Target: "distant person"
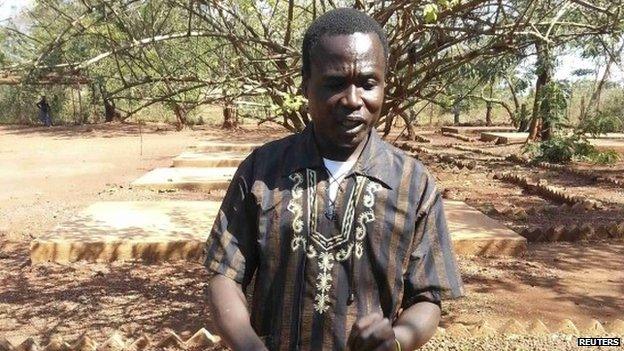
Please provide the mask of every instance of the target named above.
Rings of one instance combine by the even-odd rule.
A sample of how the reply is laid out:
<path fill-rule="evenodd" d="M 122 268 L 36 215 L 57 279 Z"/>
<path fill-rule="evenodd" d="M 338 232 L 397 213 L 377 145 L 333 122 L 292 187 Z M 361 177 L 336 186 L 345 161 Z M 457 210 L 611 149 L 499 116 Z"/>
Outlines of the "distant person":
<path fill-rule="evenodd" d="M 432 337 L 440 320 L 442 295 L 461 296 L 463 289 L 443 210 L 443 203 L 433 177 L 421 163 L 382 140 L 374 127 L 381 114 L 386 77 L 388 50 L 386 34 L 375 20 L 354 9 L 337 9 L 318 17 L 307 30 L 303 40 L 303 89 L 312 121 L 302 132 L 267 144 L 255 150 L 240 166 L 230 185 L 207 242 L 206 266 L 212 273 L 208 288 L 213 320 L 226 345 L 233 350 L 296 350 L 404 351 L 417 349 Z M 245 291 L 255 276 L 251 305 L 247 305 Z"/>
<path fill-rule="evenodd" d="M 39 111 L 39 118 L 43 124 L 47 127 L 50 127 L 52 124 L 50 113 L 50 106 L 47 101 L 45 95 L 42 95 L 40 100 L 39 101 L 36 105 L 38 107 Z"/>

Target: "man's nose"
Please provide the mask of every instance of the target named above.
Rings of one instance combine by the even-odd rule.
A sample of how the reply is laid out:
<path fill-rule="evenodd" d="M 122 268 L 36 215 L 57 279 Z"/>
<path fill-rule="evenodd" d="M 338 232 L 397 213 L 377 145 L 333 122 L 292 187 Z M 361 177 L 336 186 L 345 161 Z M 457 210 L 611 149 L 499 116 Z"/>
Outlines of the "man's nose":
<path fill-rule="evenodd" d="M 343 106 L 351 110 L 357 110 L 362 107 L 363 103 L 360 92 L 357 86 L 352 84 L 347 87 L 341 100 Z"/>

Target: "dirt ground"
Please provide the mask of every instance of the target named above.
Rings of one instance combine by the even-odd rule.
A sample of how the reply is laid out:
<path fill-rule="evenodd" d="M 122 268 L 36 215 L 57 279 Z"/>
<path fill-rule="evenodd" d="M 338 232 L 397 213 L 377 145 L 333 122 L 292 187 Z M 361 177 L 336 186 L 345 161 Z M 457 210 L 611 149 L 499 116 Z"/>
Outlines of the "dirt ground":
<path fill-rule="evenodd" d="M 170 127 L 125 125 L 114 124 L 93 126 L 40 128 L 0 127 L 0 282 L 0 337 L 17 344 L 30 335 L 45 343 L 51 336 L 60 334 L 70 339 L 85 333 L 100 341 L 113 331 L 120 331 L 129 337 L 136 337 L 142 333 L 157 334 L 168 328 L 184 335 L 192 334 L 201 327 L 211 328 L 210 316 L 204 302 L 205 273 L 200 264 L 186 263 L 147 265 L 135 263 L 96 264 L 76 263 L 68 265 L 48 264 L 30 265 L 28 243 L 92 202 L 104 200 L 212 199 L 221 195 L 192 192 L 161 193 L 131 189 L 129 183 L 153 168 L 171 166 L 171 159 L 187 147 L 206 140 L 263 141 L 285 135 L 284 131 L 268 127 L 246 126 L 240 130 L 226 133 L 207 127 L 202 130 L 173 131 Z M 461 257 L 460 264 L 467 292 L 467 297 L 443 303 L 443 326 L 455 321 L 473 325 L 485 318 L 495 328 L 513 317 L 524 324 L 538 317 L 553 329 L 563 318 L 569 318 L 581 329 L 594 318 L 607 325 L 617 319 L 624 319 L 624 241 L 612 239 L 559 243 L 530 243 L 526 257 L 514 259 L 496 259 L 480 257 Z M 608 224 L 624 221 L 624 189 L 560 173 L 504 163 L 481 161 L 482 155 L 454 151 L 451 145 L 465 142 L 435 134 L 427 134 L 433 143 L 422 143 L 439 154 L 449 153 L 461 158 L 476 160 L 478 166 L 470 170 L 438 162 L 424 155 L 419 156 L 435 175 L 447 197 L 461 199 L 519 232 L 525 229 L 555 224 L 578 225 L 588 221 Z M 493 172 L 508 169 L 525 172 L 601 201 L 606 205 L 601 210 L 587 211 L 570 208 L 534 194 L 526 194 L 520 187 L 494 179 Z M 505 153 L 516 151 L 514 147 L 497 147 L 480 142 L 471 145 Z M 621 174 L 624 168 L 621 164 L 602 170 L 610 174 Z"/>

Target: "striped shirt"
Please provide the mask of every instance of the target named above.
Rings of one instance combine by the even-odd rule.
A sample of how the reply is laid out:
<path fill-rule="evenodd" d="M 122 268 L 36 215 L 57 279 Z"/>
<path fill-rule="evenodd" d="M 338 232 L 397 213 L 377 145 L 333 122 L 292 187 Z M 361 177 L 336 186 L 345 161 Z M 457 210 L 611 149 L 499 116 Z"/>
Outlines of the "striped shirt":
<path fill-rule="evenodd" d="M 464 293 L 444 214 L 442 200 L 432 177 L 421 163 L 382 140 L 374 129 L 371 133 L 359 159 L 341 183 L 335 203 L 335 217 L 325 216 L 329 178 L 316 145 L 312 127 L 308 126 L 304 131 L 267 144 L 255 150 L 240 166 L 227 192 L 207 242 L 205 264 L 209 271 L 229 277 L 246 288 L 255 276 L 251 307 L 251 324 L 270 350 L 343 350 L 354 321 L 376 311 L 393 321 L 402 310 L 422 300 L 440 304 L 441 295 L 457 297 Z"/>

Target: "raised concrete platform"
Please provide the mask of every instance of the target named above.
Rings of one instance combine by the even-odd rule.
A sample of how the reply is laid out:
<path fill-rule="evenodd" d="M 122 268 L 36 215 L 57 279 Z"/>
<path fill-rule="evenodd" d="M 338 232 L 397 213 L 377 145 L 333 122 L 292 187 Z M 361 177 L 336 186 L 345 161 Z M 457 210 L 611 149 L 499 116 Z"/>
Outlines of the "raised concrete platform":
<path fill-rule="evenodd" d="M 242 154 L 237 152 L 227 151 L 220 152 L 184 152 L 173 159 L 173 166 L 176 167 L 238 167 L 241 162 L 247 157 L 247 154 Z"/>
<path fill-rule="evenodd" d="M 227 189 L 236 171 L 235 167 L 206 168 L 194 167 L 177 167 L 175 168 L 158 168 L 151 171 L 130 184 L 135 188 L 149 189 L 156 190 L 216 190 Z"/>
<path fill-rule="evenodd" d="M 31 259 L 33 263 L 50 261 L 64 263 L 82 260 L 94 262 L 109 262 L 121 260 L 136 260 L 152 262 L 183 260 L 198 261 L 202 259 L 204 245 L 220 205 L 219 201 L 162 201 L 156 202 L 140 201 L 138 202 L 101 202 L 93 204 L 71 220 L 61 224 L 45 235 L 31 242 Z M 475 209 L 459 201 L 445 201 L 445 210 L 456 255 L 502 256 L 521 256 L 526 250 L 526 239 Z"/>
<path fill-rule="evenodd" d="M 512 126 L 445 126 L 441 128 L 441 132 L 446 132 L 459 134 L 470 133 L 493 132 L 512 132 L 517 130 L 517 128 Z"/>
<path fill-rule="evenodd" d="M 589 138 L 602 139 L 620 139 L 624 141 L 624 133 L 603 133 L 605 134 L 600 134 L 596 136 L 594 136 L 590 134 L 586 134 L 586 136 Z"/>
<path fill-rule="evenodd" d="M 500 256 L 521 256 L 526 252 L 527 246 L 527 240 L 499 222 L 485 215 L 481 212 L 460 201 L 454 201 L 444 200 L 445 212 L 454 247 L 455 253 L 459 255 Z"/>
<path fill-rule="evenodd" d="M 624 155 L 624 139 L 613 139 L 588 139 L 591 145 L 592 145 L 601 151 L 606 151 L 611 150 Z"/>
<path fill-rule="evenodd" d="M 622 133 L 608 133 L 596 138 L 591 138 L 587 140 L 600 151 L 612 150 L 624 154 L 624 138 L 620 138 L 620 136 L 624 136 Z M 498 144 L 508 144 L 523 143 L 527 140 L 529 133 L 525 132 L 482 132 L 480 140 L 487 142 L 495 142 Z"/>
<path fill-rule="evenodd" d="M 262 143 L 230 143 L 208 142 L 202 142 L 197 145 L 189 147 L 193 151 L 203 153 L 221 152 L 224 151 L 243 153 L 246 154 L 263 145 Z"/>
<path fill-rule="evenodd" d="M 504 144 L 525 143 L 530 133 L 522 132 L 481 132 L 481 140 L 486 142 L 490 142 L 494 141 L 499 144 Z"/>
<path fill-rule="evenodd" d="M 200 261 L 203 255 L 203 247 L 221 202 L 207 201 L 160 201 L 158 202 L 97 202 L 80 213 L 73 219 L 61 224 L 45 235 L 31 242 L 31 259 L 33 263 L 49 261 L 65 263 L 83 260 L 94 262 L 108 262 L 122 260 L 138 260 L 150 262 L 182 260 Z"/>

